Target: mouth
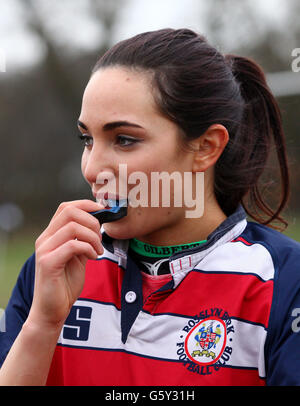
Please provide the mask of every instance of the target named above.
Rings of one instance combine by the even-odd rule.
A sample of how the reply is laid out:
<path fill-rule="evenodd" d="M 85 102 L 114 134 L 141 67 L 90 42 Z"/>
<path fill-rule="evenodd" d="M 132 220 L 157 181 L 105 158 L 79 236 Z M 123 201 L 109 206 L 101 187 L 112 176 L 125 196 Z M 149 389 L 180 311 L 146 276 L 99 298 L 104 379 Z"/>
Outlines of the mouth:
<path fill-rule="evenodd" d="M 122 207 L 127 206 L 128 201 L 127 197 L 121 197 L 118 195 L 114 195 L 107 192 L 103 193 L 103 192 L 94 193 L 93 191 L 93 194 L 97 202 L 98 203 L 105 207 L 103 208 L 109 209 L 112 207 Z"/>

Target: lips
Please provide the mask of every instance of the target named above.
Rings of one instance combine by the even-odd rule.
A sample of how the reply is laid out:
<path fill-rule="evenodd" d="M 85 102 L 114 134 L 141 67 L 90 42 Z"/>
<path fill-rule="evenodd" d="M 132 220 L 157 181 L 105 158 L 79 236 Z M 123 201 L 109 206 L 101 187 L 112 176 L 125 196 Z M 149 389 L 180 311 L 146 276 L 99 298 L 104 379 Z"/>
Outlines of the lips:
<path fill-rule="evenodd" d="M 93 194 L 97 201 L 98 200 L 106 200 L 111 199 L 116 200 L 120 200 L 120 199 L 119 195 L 112 194 L 107 192 L 103 193 L 104 192 L 96 192 L 98 193 L 93 193 Z"/>
<path fill-rule="evenodd" d="M 120 201 L 127 200 L 127 197 L 121 197 L 112 193 L 106 192 L 102 192 L 98 191 L 98 192 L 93 191 L 93 194 L 97 202 L 106 208 L 109 208 L 114 206 L 118 206 Z"/>

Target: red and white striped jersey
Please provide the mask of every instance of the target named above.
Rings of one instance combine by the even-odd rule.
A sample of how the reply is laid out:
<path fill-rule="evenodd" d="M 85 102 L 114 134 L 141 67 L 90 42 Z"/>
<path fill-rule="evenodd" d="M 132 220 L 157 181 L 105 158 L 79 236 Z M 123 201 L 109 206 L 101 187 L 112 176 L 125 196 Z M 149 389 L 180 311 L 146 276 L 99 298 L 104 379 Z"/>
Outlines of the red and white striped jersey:
<path fill-rule="evenodd" d="M 48 378 L 47 385 L 116 385 L 120 386 L 149 385 L 193 386 L 204 385 L 300 385 L 300 317 L 300 247 L 298 243 L 267 227 L 246 220 L 244 211 L 241 207 L 229 217 L 207 238 L 207 242 L 197 247 L 178 252 L 169 258 L 170 276 L 164 276 L 146 296 L 140 269 L 128 254 L 128 241 L 117 241 L 103 234 L 104 253 L 96 260 L 91 260 L 87 262 L 85 286 L 80 296 L 73 306 L 60 334 Z M 7 309 L 8 329 L 21 324 L 20 307 L 26 296 L 23 313 L 29 310 L 29 297 L 23 291 L 32 292 L 32 262 L 32 258 L 24 267 L 22 272 L 28 274 L 20 277 Z M 2 339 L 7 351 L 12 340 Z M 4 360 L 5 355 L 1 348 L 0 354 Z M 19 319 L 19 324 L 12 320 Z"/>

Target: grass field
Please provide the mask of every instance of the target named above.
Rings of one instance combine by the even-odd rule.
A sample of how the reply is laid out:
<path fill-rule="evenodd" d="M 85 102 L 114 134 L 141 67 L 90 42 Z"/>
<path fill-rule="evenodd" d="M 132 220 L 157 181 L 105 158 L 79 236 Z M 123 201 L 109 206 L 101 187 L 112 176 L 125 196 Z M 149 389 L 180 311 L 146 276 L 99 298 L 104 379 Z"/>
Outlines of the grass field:
<path fill-rule="evenodd" d="M 8 239 L 6 247 L 2 247 L 1 254 L 2 258 L 0 264 L 1 265 L 0 272 L 0 308 L 4 308 L 6 305 L 10 296 L 10 295 L 22 266 L 26 260 L 34 251 L 34 246 L 36 237 L 32 237 L 32 234 L 27 234 L 21 233 L 15 235 Z"/>
<path fill-rule="evenodd" d="M 37 233 L 26 233 L 22 232 L 9 238 L 6 250 L 2 249 L 0 256 L 0 308 L 4 308 L 6 306 L 12 290 L 14 286 L 18 275 L 22 266 L 28 257 L 33 253 L 35 241 L 38 235 Z M 300 242 L 300 216 L 298 216 L 299 221 L 293 221 L 294 224 L 291 224 L 285 234 L 294 239 Z"/>

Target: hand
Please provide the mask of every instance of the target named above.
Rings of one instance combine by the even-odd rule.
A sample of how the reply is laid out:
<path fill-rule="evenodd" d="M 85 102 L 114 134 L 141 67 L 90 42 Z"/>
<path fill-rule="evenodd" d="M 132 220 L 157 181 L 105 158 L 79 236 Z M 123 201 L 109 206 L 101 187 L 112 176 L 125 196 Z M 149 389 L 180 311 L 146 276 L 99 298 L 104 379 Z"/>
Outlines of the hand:
<path fill-rule="evenodd" d="M 60 327 L 66 319 L 73 304 L 77 299 L 83 289 L 85 276 L 85 267 L 88 259 L 95 259 L 104 252 L 101 242 L 100 224 L 89 212 L 96 211 L 103 208 L 100 204 L 89 200 L 79 200 L 60 204 L 49 225 L 36 241 L 35 247 L 36 259 L 36 271 L 33 302 L 27 321 L 39 326 Z"/>

